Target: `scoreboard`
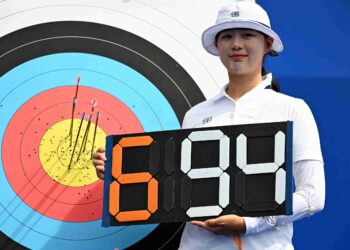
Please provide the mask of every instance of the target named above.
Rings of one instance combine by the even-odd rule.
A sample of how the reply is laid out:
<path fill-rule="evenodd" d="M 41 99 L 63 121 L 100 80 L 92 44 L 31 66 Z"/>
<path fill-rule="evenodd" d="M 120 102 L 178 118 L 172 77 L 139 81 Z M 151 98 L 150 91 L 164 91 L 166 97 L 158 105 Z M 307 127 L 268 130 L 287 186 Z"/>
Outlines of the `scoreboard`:
<path fill-rule="evenodd" d="M 202 220 L 227 214 L 246 216 L 288 215 L 292 214 L 292 121 L 282 122 L 225 126 L 176 130 L 133 134 L 107 136 L 107 159 L 105 172 L 104 191 L 103 226 L 110 226 Z"/>

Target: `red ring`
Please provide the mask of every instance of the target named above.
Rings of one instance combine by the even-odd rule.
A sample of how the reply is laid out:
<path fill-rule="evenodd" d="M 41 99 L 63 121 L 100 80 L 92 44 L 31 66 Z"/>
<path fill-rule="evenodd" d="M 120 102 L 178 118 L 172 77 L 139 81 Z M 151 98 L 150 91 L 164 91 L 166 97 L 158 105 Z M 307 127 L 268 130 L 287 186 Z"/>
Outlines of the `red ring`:
<path fill-rule="evenodd" d="M 74 86 L 62 86 L 42 92 L 33 97 L 18 109 L 8 124 L 4 135 L 2 153 L 4 170 L 10 184 L 19 197 L 30 207 L 40 213 L 54 219 L 72 222 L 82 222 L 96 220 L 101 218 L 102 210 L 103 182 L 99 181 L 83 187 L 74 187 L 66 186 L 54 181 L 51 177 L 47 175 L 39 160 L 39 147 L 41 139 L 47 130 L 56 123 L 66 119 L 71 119 L 72 97 L 76 91 Z M 143 132 L 142 126 L 132 111 L 115 97 L 100 90 L 88 87 L 79 86 L 78 102 L 74 118 L 81 119 L 81 113 L 90 114 L 91 107 L 90 103 L 92 99 L 99 101 L 95 111 L 100 111 L 102 115 L 99 119 L 99 125 L 107 135 L 114 134 L 134 133 Z"/>

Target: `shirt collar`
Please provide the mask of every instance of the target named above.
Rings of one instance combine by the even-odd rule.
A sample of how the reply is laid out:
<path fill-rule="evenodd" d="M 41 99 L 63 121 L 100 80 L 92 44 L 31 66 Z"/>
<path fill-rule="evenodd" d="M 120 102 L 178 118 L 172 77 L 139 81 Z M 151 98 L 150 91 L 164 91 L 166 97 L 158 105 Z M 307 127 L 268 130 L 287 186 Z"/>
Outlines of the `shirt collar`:
<path fill-rule="evenodd" d="M 261 91 L 261 90 L 265 90 L 266 87 L 270 85 L 271 85 L 272 78 L 272 74 L 270 73 L 266 75 L 265 75 L 262 77 L 263 79 L 260 83 L 251 90 L 243 95 L 239 100 L 241 100 L 242 98 L 246 99 L 245 98 Z M 228 83 L 224 85 L 219 93 L 211 99 L 214 102 L 224 97 L 231 99 L 232 99 L 226 92 L 226 91 L 228 87 Z"/>

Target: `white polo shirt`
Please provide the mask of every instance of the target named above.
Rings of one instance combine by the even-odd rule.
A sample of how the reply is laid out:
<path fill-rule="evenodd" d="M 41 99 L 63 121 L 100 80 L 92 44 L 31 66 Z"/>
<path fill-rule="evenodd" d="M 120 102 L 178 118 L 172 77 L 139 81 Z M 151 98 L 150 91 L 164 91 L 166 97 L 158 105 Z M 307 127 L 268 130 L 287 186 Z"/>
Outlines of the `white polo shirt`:
<path fill-rule="evenodd" d="M 236 101 L 229 97 L 226 93 L 226 85 L 218 95 L 195 106 L 186 113 L 183 123 L 183 128 L 192 128 L 218 126 L 286 121 L 293 121 L 293 173 L 297 190 L 293 194 L 293 216 L 275 216 L 252 218 L 244 217 L 247 228 L 246 234 L 242 235 L 243 249 L 293 249 L 292 241 L 293 227 L 291 221 L 310 215 L 323 209 L 325 193 L 323 162 L 320 146 L 318 131 L 314 118 L 307 104 L 302 100 L 285 95 L 266 88 L 270 85 L 272 76 L 268 73 L 263 81 Z M 237 249 L 231 235 L 218 236 L 200 227 L 187 223 L 183 233 L 179 249 Z"/>

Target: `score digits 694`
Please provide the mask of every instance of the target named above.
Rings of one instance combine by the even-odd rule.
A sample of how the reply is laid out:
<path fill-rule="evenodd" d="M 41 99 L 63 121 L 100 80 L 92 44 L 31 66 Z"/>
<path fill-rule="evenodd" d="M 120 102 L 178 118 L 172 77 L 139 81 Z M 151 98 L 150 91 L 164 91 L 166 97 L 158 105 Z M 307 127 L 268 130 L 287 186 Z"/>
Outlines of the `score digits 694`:
<path fill-rule="evenodd" d="M 105 175 L 104 192 L 103 225 L 109 226 L 186 221 L 196 219 L 205 219 L 226 214 L 235 214 L 243 216 L 289 215 L 292 211 L 292 122 L 278 122 L 272 123 L 224 126 L 207 128 L 178 130 L 122 135 L 107 136 L 107 158 Z"/>

